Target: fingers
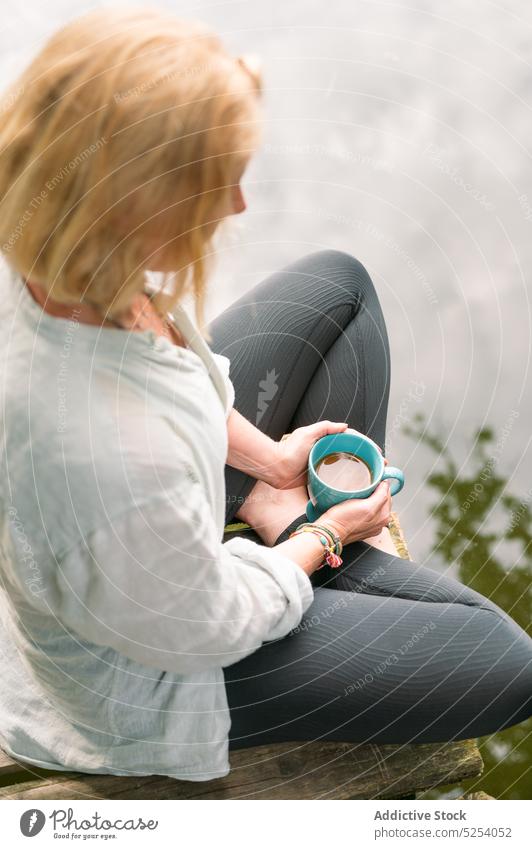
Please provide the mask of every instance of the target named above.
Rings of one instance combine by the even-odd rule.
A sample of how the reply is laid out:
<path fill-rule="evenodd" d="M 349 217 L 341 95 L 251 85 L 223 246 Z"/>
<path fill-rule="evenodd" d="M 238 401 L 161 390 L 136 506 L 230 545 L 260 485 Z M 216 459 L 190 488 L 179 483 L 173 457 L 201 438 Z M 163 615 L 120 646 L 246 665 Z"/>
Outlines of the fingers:
<path fill-rule="evenodd" d="M 370 496 L 364 499 L 348 499 L 333 506 L 325 513 L 323 518 L 330 519 L 344 530 L 338 535 L 346 542 L 380 534 L 383 528 L 389 524 L 391 516 L 391 502 L 390 485 L 387 480 L 381 482 Z"/>
<path fill-rule="evenodd" d="M 348 423 L 344 422 L 335 422 L 328 420 L 323 420 L 312 426 L 313 430 L 313 435 L 316 435 L 318 438 L 325 435 L 344 431 L 348 427 Z"/>
<path fill-rule="evenodd" d="M 373 500 L 377 503 L 388 501 L 391 503 L 390 484 L 388 480 L 383 480 L 385 481 L 381 481 L 374 491 L 370 497 L 369 495 L 368 501 Z"/>
<path fill-rule="evenodd" d="M 358 435 L 365 435 L 356 429 L 349 426 L 346 428 L 346 432 L 351 433 Z"/>
<path fill-rule="evenodd" d="M 325 435 L 340 432 L 352 433 L 352 434 L 364 436 L 362 432 L 352 427 L 351 428 L 347 422 L 335 422 L 328 420 L 323 420 L 312 425 L 306 426 L 312 431 L 313 437 L 317 439 Z M 382 448 L 377 445 L 377 446 L 382 456 L 384 452 Z M 388 460 L 384 458 L 384 464 L 388 464 Z"/>
<path fill-rule="evenodd" d="M 391 502 L 390 485 L 387 480 L 381 482 L 375 490 L 373 494 L 370 498 L 374 503 L 374 514 L 377 521 L 381 523 L 381 528 L 389 523 L 391 510 Z"/>

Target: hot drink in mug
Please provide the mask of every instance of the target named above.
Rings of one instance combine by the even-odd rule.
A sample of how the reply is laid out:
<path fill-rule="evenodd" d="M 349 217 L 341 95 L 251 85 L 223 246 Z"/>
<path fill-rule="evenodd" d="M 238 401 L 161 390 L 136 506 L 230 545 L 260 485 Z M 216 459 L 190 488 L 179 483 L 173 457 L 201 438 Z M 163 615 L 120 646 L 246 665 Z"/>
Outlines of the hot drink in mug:
<path fill-rule="evenodd" d="M 338 490 L 350 491 L 364 489 L 370 485 L 372 477 L 370 467 L 363 459 L 351 453 L 338 451 L 327 455 L 317 462 L 315 469 L 317 474 L 321 481 Z"/>

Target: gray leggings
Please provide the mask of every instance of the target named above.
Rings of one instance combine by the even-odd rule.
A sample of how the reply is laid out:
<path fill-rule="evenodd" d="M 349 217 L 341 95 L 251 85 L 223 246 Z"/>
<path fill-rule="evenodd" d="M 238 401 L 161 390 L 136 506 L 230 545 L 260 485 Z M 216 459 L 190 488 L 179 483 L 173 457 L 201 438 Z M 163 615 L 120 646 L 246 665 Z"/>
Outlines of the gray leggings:
<path fill-rule="evenodd" d="M 445 574 L 383 552 L 361 541 L 345 546 L 342 566 L 335 570 L 325 567 L 312 576 L 316 597 L 299 625 L 282 639 L 264 643 L 255 653 L 224 669 L 231 718 L 230 749 L 275 742 L 319 739 L 352 742 L 435 742 L 481 736 L 525 720 L 532 714 L 532 641 L 514 621 L 491 601 Z M 346 422 L 370 436 L 384 449 L 390 374 L 390 356 L 386 328 L 376 291 L 365 268 L 347 252 L 324 250 L 307 255 L 265 279 L 211 322 L 212 349 L 230 357 L 236 409 L 275 440 L 297 427 L 323 419 Z M 231 521 L 255 480 L 226 465 L 227 521 Z M 281 542 L 305 516 L 301 516 L 278 537 Z M 255 531 L 242 532 L 261 542 Z"/>

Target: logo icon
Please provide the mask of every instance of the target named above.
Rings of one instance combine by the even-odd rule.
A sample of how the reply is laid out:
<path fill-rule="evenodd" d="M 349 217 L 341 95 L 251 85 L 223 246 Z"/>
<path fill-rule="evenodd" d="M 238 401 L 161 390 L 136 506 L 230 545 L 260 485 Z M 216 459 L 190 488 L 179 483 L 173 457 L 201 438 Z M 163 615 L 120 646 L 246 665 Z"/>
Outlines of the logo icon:
<path fill-rule="evenodd" d="M 46 820 L 45 815 L 40 809 L 30 809 L 23 813 L 20 819 L 20 829 L 23 835 L 27 837 L 31 837 L 37 835 L 43 829 Z"/>
<path fill-rule="evenodd" d="M 274 369 L 270 370 L 267 370 L 265 379 L 259 381 L 259 386 L 261 390 L 258 394 L 258 401 L 256 419 L 256 425 L 258 425 L 264 414 L 268 406 L 268 402 L 272 400 L 277 392 L 278 388 L 277 379 L 279 376 Z"/>

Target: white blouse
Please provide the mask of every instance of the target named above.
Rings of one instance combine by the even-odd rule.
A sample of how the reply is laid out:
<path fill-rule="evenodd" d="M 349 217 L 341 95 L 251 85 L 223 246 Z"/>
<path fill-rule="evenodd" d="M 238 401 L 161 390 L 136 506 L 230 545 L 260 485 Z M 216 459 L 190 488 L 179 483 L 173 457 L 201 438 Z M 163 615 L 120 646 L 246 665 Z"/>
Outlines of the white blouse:
<path fill-rule="evenodd" d="M 0 369 L 2 460 L 0 487 L 0 746 L 12 756 L 48 768 L 124 774 L 164 774 L 195 781 L 227 775 L 230 719 L 222 669 L 257 650 L 264 641 L 280 639 L 298 624 L 314 598 L 311 580 L 296 563 L 269 548 L 240 537 L 222 544 L 225 513 L 226 420 L 235 399 L 228 358 L 211 351 L 182 307 L 173 316 L 188 346 L 182 349 L 151 331 L 133 332 L 84 324 L 44 313 L 17 275 L 2 264 L 0 271 L 0 326 L 4 349 Z"/>

